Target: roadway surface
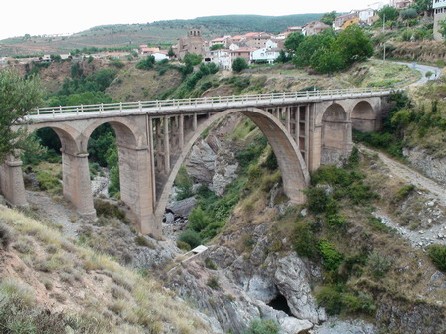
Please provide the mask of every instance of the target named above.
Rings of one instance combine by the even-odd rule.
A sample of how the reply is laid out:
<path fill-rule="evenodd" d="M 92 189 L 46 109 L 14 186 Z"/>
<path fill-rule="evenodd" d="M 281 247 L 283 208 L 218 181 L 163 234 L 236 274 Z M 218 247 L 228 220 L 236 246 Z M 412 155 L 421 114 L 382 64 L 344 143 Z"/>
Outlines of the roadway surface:
<path fill-rule="evenodd" d="M 441 75 L 441 69 L 437 67 L 433 66 L 419 64 L 415 62 L 394 62 L 394 63 L 407 66 L 412 69 L 417 71 L 421 74 L 421 78 L 417 81 L 409 85 L 408 87 L 418 86 L 426 84 L 428 81 L 437 80 Z M 425 75 L 430 72 L 431 73 L 433 74 L 429 77 Z"/>

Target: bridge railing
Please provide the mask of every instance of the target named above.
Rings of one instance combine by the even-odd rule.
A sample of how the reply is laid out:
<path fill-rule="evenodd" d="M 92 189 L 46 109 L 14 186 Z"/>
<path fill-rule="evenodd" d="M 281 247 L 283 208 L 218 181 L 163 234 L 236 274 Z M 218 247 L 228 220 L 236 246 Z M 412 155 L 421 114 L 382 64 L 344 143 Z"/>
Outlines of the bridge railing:
<path fill-rule="evenodd" d="M 335 97 L 340 98 L 364 96 L 383 95 L 388 94 L 392 91 L 373 88 L 357 88 L 355 89 L 318 90 L 308 91 L 290 92 L 248 95 L 239 95 L 197 98 L 147 101 L 127 102 L 72 106 L 66 106 L 38 108 L 30 112 L 29 115 L 68 114 L 78 113 L 76 114 L 95 112 L 93 113 L 130 111 L 135 112 L 161 111 L 167 109 L 185 109 L 196 108 L 202 106 L 225 106 L 251 104 L 253 105 L 285 101 L 302 100 L 313 100 L 316 98 L 326 98 Z"/>

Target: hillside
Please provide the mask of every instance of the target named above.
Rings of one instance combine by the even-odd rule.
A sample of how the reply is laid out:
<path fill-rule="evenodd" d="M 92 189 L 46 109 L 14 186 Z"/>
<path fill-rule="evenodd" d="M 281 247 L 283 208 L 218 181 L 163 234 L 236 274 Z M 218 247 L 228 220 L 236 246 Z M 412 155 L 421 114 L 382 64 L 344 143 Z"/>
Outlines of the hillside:
<path fill-rule="evenodd" d="M 58 231 L 54 222 L 43 223 L 0 205 L 0 324 L 2 333 L 120 333 L 211 333 L 212 331 L 200 315 L 184 302 L 176 298 L 174 293 L 165 289 L 156 281 L 128 268 L 122 267 L 109 256 L 97 253 L 86 247 L 78 240 L 70 240 Z M 33 215 L 32 211 L 26 211 L 27 215 Z"/>
<path fill-rule="evenodd" d="M 171 45 L 176 43 L 178 38 L 183 37 L 191 27 L 201 28 L 204 38 L 211 39 L 219 36 L 240 34 L 252 31 L 263 31 L 273 33 L 280 33 L 290 26 L 298 26 L 320 18 L 323 14 L 295 14 L 297 15 L 277 16 L 237 15 L 201 17 L 189 20 L 176 20 L 160 21 L 144 24 L 123 24 L 92 27 L 88 30 L 76 33 L 70 36 L 57 37 L 35 36 L 24 36 L 0 40 L 0 56 L 43 54 L 54 54 L 67 53 L 75 49 L 81 49 L 85 47 L 111 48 L 128 47 L 136 47 L 141 44 L 164 45 Z"/>

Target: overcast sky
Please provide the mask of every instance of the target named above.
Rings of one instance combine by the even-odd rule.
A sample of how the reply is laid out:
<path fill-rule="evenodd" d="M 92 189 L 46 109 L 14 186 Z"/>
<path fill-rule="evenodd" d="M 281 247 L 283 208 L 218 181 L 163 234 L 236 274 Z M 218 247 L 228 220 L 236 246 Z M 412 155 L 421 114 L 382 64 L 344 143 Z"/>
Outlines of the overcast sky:
<path fill-rule="evenodd" d="M 202 16 L 207 16 L 233 14 L 250 14 L 275 16 L 308 13 L 323 13 L 331 11 L 347 12 L 353 9 L 361 9 L 373 4 L 384 0 L 278 0 L 271 1 L 253 0 L 225 0 L 221 1 L 207 0 L 160 0 L 156 1 L 144 0 L 105 1 L 101 0 L 76 0 L 72 1 L 48 0 L 43 1 L 33 0 L 4 0 L 0 6 L 0 39 L 28 34 L 35 35 L 79 32 L 95 26 L 107 24 L 118 24 L 145 23 L 162 20 L 177 19 L 190 19 Z"/>

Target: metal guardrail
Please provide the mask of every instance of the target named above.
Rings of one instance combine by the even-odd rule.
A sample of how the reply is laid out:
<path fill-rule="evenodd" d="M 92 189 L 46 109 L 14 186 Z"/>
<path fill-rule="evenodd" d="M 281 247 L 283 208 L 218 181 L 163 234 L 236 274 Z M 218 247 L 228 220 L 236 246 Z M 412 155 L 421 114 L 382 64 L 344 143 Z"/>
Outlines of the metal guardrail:
<path fill-rule="evenodd" d="M 358 89 L 322 90 L 278 93 L 247 95 L 239 95 L 212 97 L 181 99 L 113 103 L 88 105 L 51 107 L 39 108 L 32 111 L 27 115 L 34 119 L 41 115 L 66 115 L 90 113 L 117 112 L 117 113 L 126 111 L 131 112 L 150 112 L 171 110 L 172 111 L 190 110 L 195 108 L 204 107 L 216 107 L 233 106 L 231 107 L 279 103 L 297 101 L 306 101 L 330 99 L 334 97 L 339 98 L 348 98 L 378 96 L 384 96 L 390 94 L 393 90 L 384 90 L 369 88 L 360 88 Z"/>

